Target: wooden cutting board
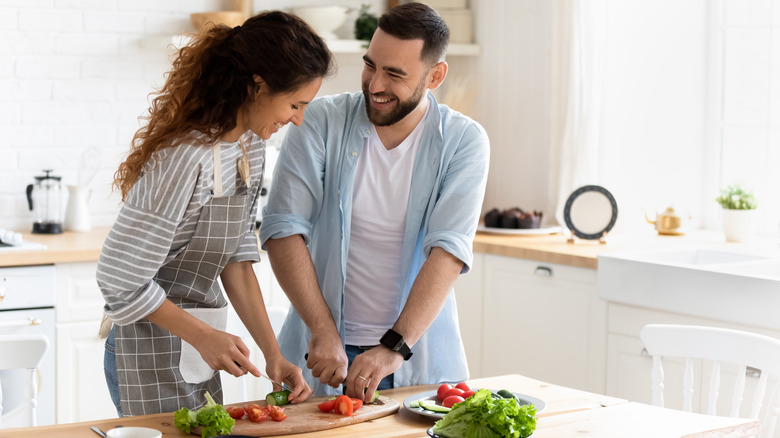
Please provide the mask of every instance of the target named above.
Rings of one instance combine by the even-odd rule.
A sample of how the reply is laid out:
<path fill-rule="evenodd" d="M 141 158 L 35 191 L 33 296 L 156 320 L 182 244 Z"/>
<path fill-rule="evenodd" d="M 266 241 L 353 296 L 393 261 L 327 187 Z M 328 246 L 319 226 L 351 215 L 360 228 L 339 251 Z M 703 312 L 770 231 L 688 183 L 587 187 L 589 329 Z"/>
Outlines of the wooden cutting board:
<path fill-rule="evenodd" d="M 236 435 L 265 436 L 284 435 L 325 430 L 363 422 L 393 414 L 399 410 L 401 404 L 396 400 L 380 395 L 379 399 L 384 402 L 384 406 L 374 404 L 364 405 L 350 416 L 339 415 L 332 412 L 328 413 L 321 412 L 316 406 L 330 398 L 325 396 L 317 397 L 312 397 L 305 402 L 298 404 L 289 404 L 284 406 L 287 418 L 279 423 L 269 418 L 261 423 L 255 423 L 245 418 L 237 420 L 231 434 Z M 248 404 L 266 405 L 265 401 L 257 401 L 225 405 L 242 407 Z M 193 434 L 200 435 L 200 428 L 191 430 Z"/>

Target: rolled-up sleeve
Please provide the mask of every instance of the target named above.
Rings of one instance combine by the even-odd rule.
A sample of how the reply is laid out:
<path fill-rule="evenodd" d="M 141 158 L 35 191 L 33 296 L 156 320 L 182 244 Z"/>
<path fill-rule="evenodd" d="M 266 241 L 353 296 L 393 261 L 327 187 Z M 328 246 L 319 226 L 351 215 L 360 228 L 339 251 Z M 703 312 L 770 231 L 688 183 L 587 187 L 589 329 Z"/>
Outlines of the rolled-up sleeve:
<path fill-rule="evenodd" d="M 470 121 L 469 126 L 462 131 L 459 138 L 447 140 L 460 143 L 451 158 L 445 161 L 444 177 L 439 189 L 438 198 L 431 216 L 428 230 L 423 241 L 423 250 L 426 257 L 433 247 L 440 247 L 460 260 L 464 263 L 463 273 L 468 272 L 473 262 L 473 241 L 478 224 L 486 186 L 489 164 L 489 139 L 483 128 L 475 122 Z M 446 124 L 443 129 L 447 129 Z"/>
<path fill-rule="evenodd" d="M 122 209 L 104 244 L 98 263 L 97 282 L 106 302 L 105 313 L 115 324 L 124 325 L 140 320 L 158 308 L 166 298 L 165 290 L 152 280 L 165 260 L 170 249 L 177 223 L 150 212 L 126 204 Z"/>
<path fill-rule="evenodd" d="M 154 281 L 154 277 L 171 252 L 174 245 L 175 234 L 190 201 L 201 169 L 193 157 L 192 161 L 172 160 L 168 162 L 160 162 L 138 180 L 130 193 L 104 243 L 98 263 L 96 279 L 105 301 L 105 313 L 116 325 L 126 325 L 142 319 L 162 305 L 167 296 L 164 289 Z"/>

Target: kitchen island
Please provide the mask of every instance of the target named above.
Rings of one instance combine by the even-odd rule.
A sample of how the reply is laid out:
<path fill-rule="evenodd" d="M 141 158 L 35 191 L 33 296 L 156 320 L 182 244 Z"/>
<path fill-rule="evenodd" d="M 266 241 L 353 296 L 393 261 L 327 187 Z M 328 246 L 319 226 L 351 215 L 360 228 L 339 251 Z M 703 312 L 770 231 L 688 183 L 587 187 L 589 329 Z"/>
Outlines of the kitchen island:
<path fill-rule="evenodd" d="M 569 438 L 573 436 L 597 436 L 601 438 L 710 436 L 746 437 L 756 434 L 761 430 L 759 420 L 719 417 L 688 413 L 636 403 L 631 403 L 621 399 L 559 386 L 518 375 L 508 375 L 473 380 L 468 383 L 474 388 L 504 389 L 542 399 L 547 405 L 538 415 L 538 423 L 533 438 Z M 118 426 L 133 426 L 150 427 L 162 431 L 164 437 L 187 436 L 173 427 L 173 413 L 150 415 L 30 428 L 0 430 L 0 438 L 19 438 L 49 436 L 61 438 L 93 438 L 97 436 L 89 427 L 96 426 L 105 431 Z M 425 437 L 427 429 L 433 426 L 435 419 L 423 416 L 402 407 L 397 413 L 369 421 L 332 429 L 293 435 L 297 438 L 320 437 Z M 382 395 L 397 400 L 400 404 L 406 399 L 426 391 L 436 390 L 436 385 L 423 385 L 382 391 Z M 310 409 L 317 410 L 316 405 L 312 403 Z"/>

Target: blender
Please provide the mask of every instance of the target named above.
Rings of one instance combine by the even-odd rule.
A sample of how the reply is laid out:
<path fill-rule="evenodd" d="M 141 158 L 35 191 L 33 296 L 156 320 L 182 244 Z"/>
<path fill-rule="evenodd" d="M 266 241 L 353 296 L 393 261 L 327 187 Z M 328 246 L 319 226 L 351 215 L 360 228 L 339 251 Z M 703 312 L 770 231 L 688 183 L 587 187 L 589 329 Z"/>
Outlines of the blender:
<path fill-rule="evenodd" d="M 52 170 L 42 170 L 46 175 L 35 176 L 35 184 L 29 184 L 26 189 L 26 193 L 29 206 L 34 215 L 33 233 L 46 234 L 57 234 L 62 233 L 63 218 L 61 177 L 57 176 L 51 175 Z"/>

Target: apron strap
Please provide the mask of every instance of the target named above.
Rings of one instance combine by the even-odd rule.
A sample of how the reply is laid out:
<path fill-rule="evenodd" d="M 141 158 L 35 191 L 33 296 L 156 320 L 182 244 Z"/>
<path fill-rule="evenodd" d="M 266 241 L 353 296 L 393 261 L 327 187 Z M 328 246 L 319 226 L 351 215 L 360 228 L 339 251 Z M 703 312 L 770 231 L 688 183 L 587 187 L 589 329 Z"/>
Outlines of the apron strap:
<path fill-rule="evenodd" d="M 223 193 L 222 180 L 221 155 L 221 148 L 219 142 L 215 142 L 217 143 L 213 147 L 213 151 L 214 155 L 213 159 L 214 171 L 214 197 L 221 197 Z"/>

